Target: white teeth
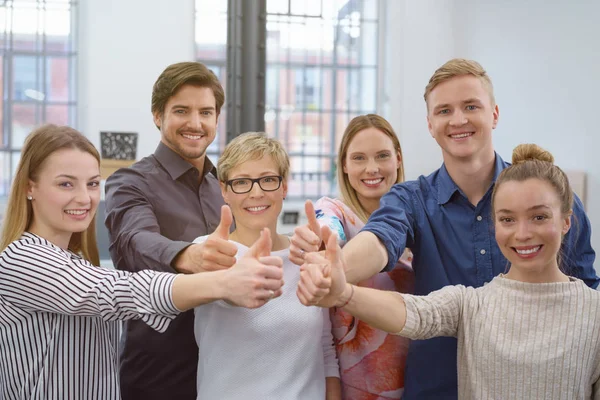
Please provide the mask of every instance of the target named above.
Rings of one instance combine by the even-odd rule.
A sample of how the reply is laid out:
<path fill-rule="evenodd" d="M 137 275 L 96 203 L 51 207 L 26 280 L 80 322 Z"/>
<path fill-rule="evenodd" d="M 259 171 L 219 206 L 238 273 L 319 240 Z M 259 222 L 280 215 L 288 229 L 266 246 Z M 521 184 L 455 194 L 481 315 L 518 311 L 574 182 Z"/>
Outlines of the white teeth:
<path fill-rule="evenodd" d="M 472 133 L 462 133 L 464 134 L 451 135 L 453 139 L 454 138 L 464 138 L 472 135 Z"/>
<path fill-rule="evenodd" d="M 194 136 L 185 134 L 181 135 L 184 136 L 186 138 L 194 140 L 198 140 L 203 136 Z"/>
<path fill-rule="evenodd" d="M 65 212 L 72 215 L 82 215 L 86 213 L 88 211 L 86 210 L 66 210 Z"/>
<path fill-rule="evenodd" d="M 516 249 L 517 253 L 519 254 L 526 255 L 531 254 L 537 252 L 540 248 L 542 246 L 537 246 L 537 247 L 527 250 L 520 250 Z"/>
<path fill-rule="evenodd" d="M 378 178 L 380 179 L 366 180 L 362 180 L 367 184 L 372 185 L 377 184 L 383 181 L 383 178 Z"/>
<path fill-rule="evenodd" d="M 254 212 L 258 212 L 264 210 L 268 208 L 267 206 L 260 206 L 256 207 L 248 207 L 247 210 Z"/>

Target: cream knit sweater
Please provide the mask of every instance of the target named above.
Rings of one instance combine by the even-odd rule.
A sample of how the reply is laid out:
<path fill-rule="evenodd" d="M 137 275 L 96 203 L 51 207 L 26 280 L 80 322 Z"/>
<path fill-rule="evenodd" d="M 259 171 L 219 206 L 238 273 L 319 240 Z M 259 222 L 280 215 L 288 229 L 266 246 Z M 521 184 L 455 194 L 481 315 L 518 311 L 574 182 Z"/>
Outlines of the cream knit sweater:
<path fill-rule="evenodd" d="M 582 281 L 572 278 L 571 282 L 534 284 L 515 281 L 499 276 L 483 287 L 475 289 L 462 286 L 449 286 L 425 296 L 402 295 L 407 307 L 406 325 L 399 334 L 412 339 L 425 339 L 438 336 L 452 336 L 458 338 L 458 391 L 460 399 L 600 399 L 600 293 L 586 286 Z"/>

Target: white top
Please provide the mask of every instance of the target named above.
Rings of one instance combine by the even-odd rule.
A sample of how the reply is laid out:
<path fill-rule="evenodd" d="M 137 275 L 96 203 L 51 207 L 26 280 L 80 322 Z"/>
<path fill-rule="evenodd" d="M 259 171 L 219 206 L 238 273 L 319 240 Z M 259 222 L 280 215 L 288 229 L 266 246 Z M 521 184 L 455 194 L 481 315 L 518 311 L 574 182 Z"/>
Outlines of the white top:
<path fill-rule="evenodd" d="M 465 399 L 600 399 L 600 293 L 588 287 L 580 280 L 572 278 L 572 282 L 554 283 L 525 283 L 498 276 L 486 285 L 477 289 L 461 286 L 449 286 L 425 296 L 403 295 L 407 309 L 406 325 L 399 334 L 414 339 L 425 339 L 437 336 L 453 336 L 458 338 L 458 398 Z"/>
<path fill-rule="evenodd" d="M 118 320 L 141 319 L 156 330 L 163 332 L 178 312 L 173 304 L 171 294 L 173 280 L 176 275 L 151 271 L 133 273 L 97 267 L 71 252 L 62 249 L 35 234 L 25 233 L 20 239 L 11 243 L 0 255 L 0 399 L 38 399 L 111 400 L 120 399 L 118 376 L 119 364 L 118 348 L 119 330 Z"/>
<path fill-rule="evenodd" d="M 231 306 L 224 301 L 218 301 L 195 308 L 195 322 L 194 331 L 199 350 L 199 358 L 197 382 L 198 399 L 257 400 L 316 400 L 325 398 L 325 377 L 339 377 L 338 365 L 334 349 L 328 310 L 315 307 L 305 307 L 297 299 L 296 290 L 300 275 L 300 268 L 289 261 L 289 249 L 270 253 L 283 258 L 284 280 L 283 295 L 256 309 Z M 241 257 L 249 248 L 236 242 L 238 249 L 237 258 Z M 199 237 L 195 242 L 203 242 L 208 236 Z"/>

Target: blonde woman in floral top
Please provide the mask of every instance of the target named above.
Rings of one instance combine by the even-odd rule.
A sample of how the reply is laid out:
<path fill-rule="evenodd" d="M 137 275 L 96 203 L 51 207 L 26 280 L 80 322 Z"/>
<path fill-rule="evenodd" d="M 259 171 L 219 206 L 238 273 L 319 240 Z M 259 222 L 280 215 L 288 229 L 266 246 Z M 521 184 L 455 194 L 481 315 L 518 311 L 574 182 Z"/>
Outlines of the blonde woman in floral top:
<path fill-rule="evenodd" d="M 343 135 L 338 158 L 338 179 L 340 183 L 340 199 L 322 198 L 316 202 L 314 212 L 311 205 L 307 203 L 307 215 L 316 215 L 316 220 L 310 217 L 307 225 L 296 228 L 290 248 L 290 259 L 298 265 L 302 265 L 304 252 L 315 251 L 322 242 L 317 233 L 321 225 L 327 225 L 336 233 L 342 246 L 359 232 L 372 212 L 379 207 L 379 200 L 395 183 L 403 181 L 404 176 L 401 149 L 398 139 L 390 124 L 383 118 L 377 115 L 370 114 L 353 118 Z M 343 400 L 400 399 L 403 393 L 405 364 L 409 340 L 373 328 L 340 309 L 331 309 L 332 326 L 340 368 Z M 393 271 L 379 274 L 361 283 L 360 286 L 408 293 L 412 292 L 414 276 L 411 266 L 411 253 L 406 251 Z"/>

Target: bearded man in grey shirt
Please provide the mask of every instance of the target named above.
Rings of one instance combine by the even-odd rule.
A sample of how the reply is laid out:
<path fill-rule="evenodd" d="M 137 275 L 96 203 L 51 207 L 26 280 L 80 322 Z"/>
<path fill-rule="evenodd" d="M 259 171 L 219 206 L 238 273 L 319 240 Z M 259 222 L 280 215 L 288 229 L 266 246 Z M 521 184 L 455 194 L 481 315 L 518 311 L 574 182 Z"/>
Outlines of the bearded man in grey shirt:
<path fill-rule="evenodd" d="M 161 141 L 153 154 L 137 162 L 131 167 L 118 170 L 106 182 L 106 223 L 110 238 L 110 253 L 116 268 L 131 271 L 147 269 L 170 272 L 192 273 L 227 268 L 234 264 L 237 248 L 222 235 L 213 233 L 211 242 L 203 245 L 190 244 L 195 238 L 212 233 L 220 224 L 220 208 L 224 204 L 214 166 L 206 156 L 206 149 L 214 139 L 220 110 L 224 102 L 224 91 L 216 75 L 202 64 L 195 62 L 182 62 L 167 67 L 154 84 L 152 95 L 152 112 L 155 124 L 161 133 Z M 198 360 L 198 348 L 193 338 L 193 310 L 179 314 L 165 333 L 155 332 L 142 321 L 127 322 L 120 372 L 122 399 L 196 399 L 196 371 Z M 221 226 L 218 231 L 228 232 L 229 226 Z"/>

